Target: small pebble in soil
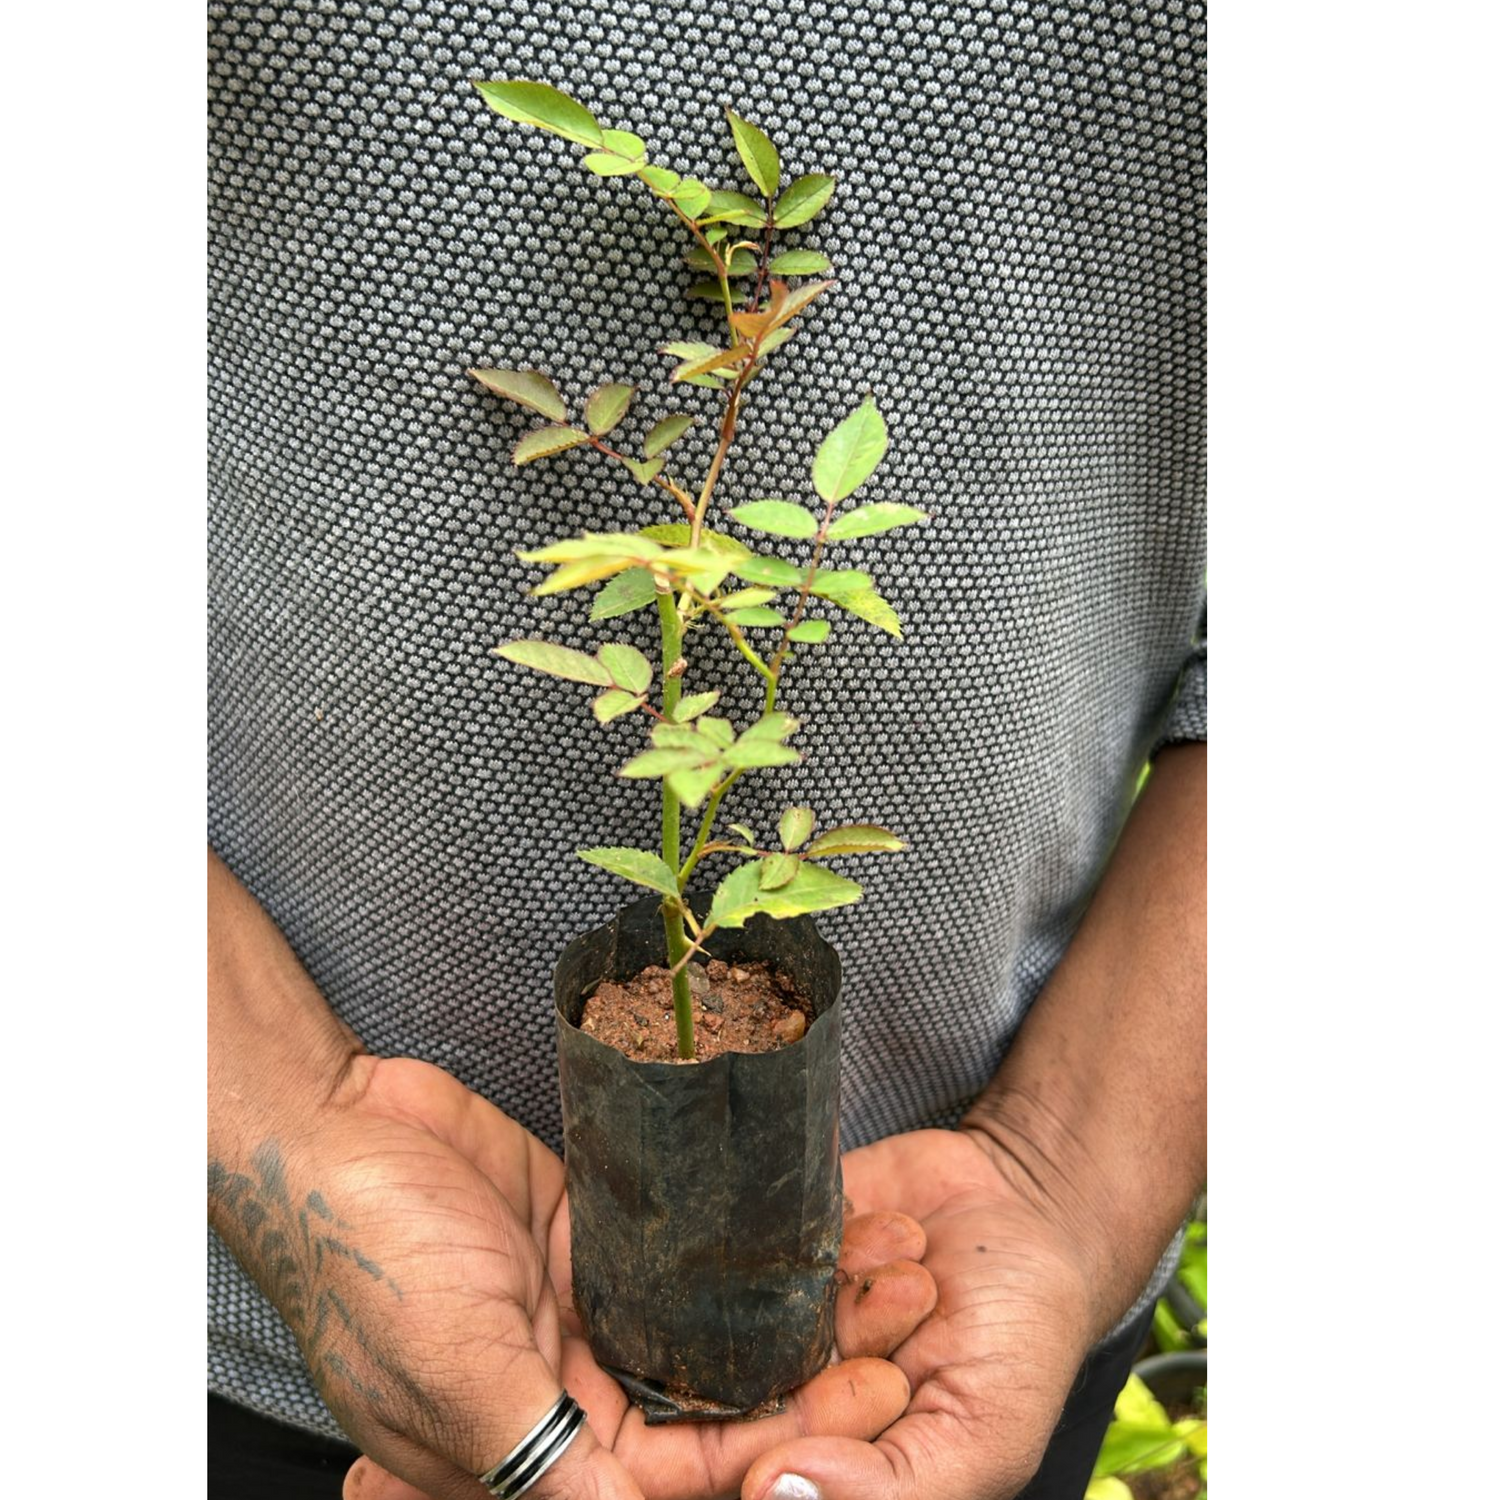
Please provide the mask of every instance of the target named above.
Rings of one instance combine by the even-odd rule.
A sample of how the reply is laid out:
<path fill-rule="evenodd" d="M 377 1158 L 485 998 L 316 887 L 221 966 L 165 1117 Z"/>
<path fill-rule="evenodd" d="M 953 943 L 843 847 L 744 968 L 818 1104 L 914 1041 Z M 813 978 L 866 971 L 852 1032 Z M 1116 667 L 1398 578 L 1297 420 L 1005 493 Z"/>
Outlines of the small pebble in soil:
<path fill-rule="evenodd" d="M 807 1025 L 805 1015 L 799 1011 L 794 1011 L 774 1024 L 773 1030 L 778 1040 L 785 1045 L 798 1041 L 805 1034 Z"/>

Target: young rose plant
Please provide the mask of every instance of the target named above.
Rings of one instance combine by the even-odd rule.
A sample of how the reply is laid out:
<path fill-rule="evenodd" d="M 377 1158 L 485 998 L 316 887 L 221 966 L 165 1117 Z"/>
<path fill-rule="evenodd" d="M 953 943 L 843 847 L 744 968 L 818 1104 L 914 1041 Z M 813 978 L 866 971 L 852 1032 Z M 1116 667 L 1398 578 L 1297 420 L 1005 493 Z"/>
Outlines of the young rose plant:
<path fill-rule="evenodd" d="M 476 369 L 471 372 L 488 390 L 545 418 L 548 424 L 522 436 L 512 455 L 517 466 L 588 446 L 672 500 L 684 519 L 629 532 L 590 533 L 518 555 L 553 570 L 533 592 L 539 596 L 602 583 L 589 618 L 600 622 L 655 605 L 662 653 L 656 665 L 630 643 L 607 642 L 593 655 L 542 640 L 521 640 L 496 648 L 496 654 L 530 668 L 597 687 L 592 711 L 601 724 L 635 713 L 650 721 L 649 745 L 620 768 L 622 777 L 662 781 L 661 853 L 613 846 L 578 850 L 581 858 L 661 895 L 680 1057 L 694 1057 L 692 1006 L 686 965 L 717 929 L 741 927 L 753 915 L 781 918 L 843 906 L 861 898 L 861 886 L 820 862 L 837 856 L 899 850 L 906 846 L 892 831 L 872 823 L 842 826 L 813 837 L 817 817 L 811 807 L 789 807 L 780 818 L 775 847 L 763 847 L 744 823 L 714 834 L 724 796 L 744 773 L 800 760 L 788 743 L 800 721 L 777 707 L 778 690 L 795 648 L 820 647 L 830 636 L 830 620 L 810 613 L 815 598 L 900 638 L 899 619 L 866 572 L 824 566 L 828 547 L 927 519 L 905 503 L 873 503 L 841 510 L 886 454 L 887 430 L 872 396 L 836 425 L 817 449 L 810 475 L 821 509 L 781 498 L 752 499 L 727 512 L 746 531 L 799 544 L 796 561 L 758 550 L 705 525 L 748 387 L 797 331 L 795 320 L 832 286 L 826 256 L 802 247 L 774 253 L 777 234 L 806 224 L 827 205 L 835 186 L 833 177 L 809 173 L 782 189 L 779 152 L 758 127 L 727 111 L 735 145 L 757 195 L 715 188 L 649 161 L 644 140 L 629 131 L 602 128 L 588 109 L 545 83 L 511 81 L 476 84 L 487 103 L 506 118 L 553 132 L 585 148 L 582 165 L 600 176 L 635 178 L 675 215 L 693 241 L 685 259 L 702 276 L 687 294 L 722 303 L 726 329 L 723 346 L 688 339 L 664 347 L 677 362 L 669 380 L 713 389 L 724 396 L 717 447 L 700 481 L 669 471 L 669 451 L 698 419 L 668 410 L 646 432 L 638 458 L 607 442 L 634 402 L 636 385 L 610 381 L 588 396 L 576 426 L 555 384 L 539 370 Z M 713 713 L 719 690 L 686 690 L 692 637 L 703 629 L 722 629 L 763 684 L 763 713 L 743 730 Z M 720 853 L 742 861 L 718 885 L 701 921 L 683 894 L 700 860 Z M 697 831 L 683 857 L 682 809 L 698 816 Z"/>

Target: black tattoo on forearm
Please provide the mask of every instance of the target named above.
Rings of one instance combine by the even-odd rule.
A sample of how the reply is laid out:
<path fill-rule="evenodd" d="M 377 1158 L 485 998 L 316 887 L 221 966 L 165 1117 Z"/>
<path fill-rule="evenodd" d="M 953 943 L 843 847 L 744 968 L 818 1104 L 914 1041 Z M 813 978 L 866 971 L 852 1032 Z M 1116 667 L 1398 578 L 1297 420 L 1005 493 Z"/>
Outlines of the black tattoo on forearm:
<path fill-rule="evenodd" d="M 250 1157 L 253 1177 L 211 1161 L 208 1170 L 208 1194 L 241 1258 L 296 1335 L 314 1379 L 325 1392 L 333 1378 L 376 1405 L 384 1403 L 392 1387 L 426 1412 L 431 1401 L 381 1349 L 332 1283 L 333 1262 L 342 1262 L 383 1286 L 396 1301 L 402 1300 L 401 1290 L 375 1261 L 363 1254 L 354 1242 L 354 1227 L 339 1217 L 315 1188 L 295 1205 L 277 1141 L 268 1139 Z"/>

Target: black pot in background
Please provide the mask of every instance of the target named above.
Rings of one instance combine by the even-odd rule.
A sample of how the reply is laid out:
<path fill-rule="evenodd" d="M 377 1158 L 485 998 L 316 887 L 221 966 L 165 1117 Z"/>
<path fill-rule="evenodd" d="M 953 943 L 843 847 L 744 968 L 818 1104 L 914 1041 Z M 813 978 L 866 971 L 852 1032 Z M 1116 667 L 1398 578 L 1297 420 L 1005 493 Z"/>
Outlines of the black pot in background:
<path fill-rule="evenodd" d="M 1142 1379 L 1152 1393 L 1164 1406 L 1177 1403 L 1192 1405 L 1197 1391 L 1207 1387 L 1207 1350 L 1190 1350 L 1156 1355 L 1141 1361 L 1134 1366 L 1133 1373 Z"/>
<path fill-rule="evenodd" d="M 1163 1290 L 1163 1296 L 1194 1349 L 1206 1347 L 1207 1340 L 1195 1330 L 1206 1316 L 1206 1309 L 1200 1305 L 1179 1279 L 1175 1275 Z"/>
<path fill-rule="evenodd" d="M 805 1381 L 827 1364 L 834 1346 L 834 1279 L 842 1232 L 842 1184 L 838 1147 L 840 962 L 809 918 L 752 920 L 742 931 L 725 930 L 709 941 L 710 956 L 733 962 L 764 959 L 796 982 L 812 1012 L 804 1038 L 774 1053 L 729 1055 L 691 1064 L 634 1062 L 578 1028 L 586 998 L 602 979 L 628 979 L 666 957 L 658 899 L 648 897 L 569 945 L 554 971 L 575 1306 L 596 1358 L 621 1376 L 650 1421 L 740 1415 Z M 672 1390 L 704 1399 L 680 1404 Z"/>

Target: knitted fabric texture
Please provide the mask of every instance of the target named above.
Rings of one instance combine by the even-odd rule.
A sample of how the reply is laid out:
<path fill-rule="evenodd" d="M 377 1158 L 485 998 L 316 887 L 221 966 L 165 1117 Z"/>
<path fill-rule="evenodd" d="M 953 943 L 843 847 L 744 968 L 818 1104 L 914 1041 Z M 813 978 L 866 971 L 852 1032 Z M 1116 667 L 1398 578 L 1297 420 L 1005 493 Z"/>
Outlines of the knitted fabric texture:
<path fill-rule="evenodd" d="M 535 635 L 590 649 L 611 638 L 654 650 L 652 611 L 589 626 L 586 595 L 528 598 L 540 575 L 513 551 L 577 533 L 680 518 L 588 449 L 514 469 L 509 449 L 533 421 L 476 387 L 467 366 L 542 367 L 579 414 L 582 397 L 605 379 L 642 382 L 622 443 L 671 409 L 703 417 L 673 453 L 675 473 L 702 474 L 714 438 L 715 393 L 666 385 L 666 341 L 719 336 L 714 306 L 686 300 L 685 232 L 637 183 L 589 176 L 574 146 L 491 114 L 468 80 L 527 77 L 565 88 L 610 126 L 641 132 L 657 160 L 721 186 L 747 187 L 723 118 L 727 102 L 778 142 L 787 171 L 836 174 L 832 206 L 785 242 L 829 253 L 839 280 L 751 389 L 718 494 L 726 505 L 764 496 L 811 497 L 809 466 L 820 438 L 872 388 L 890 427 L 890 454 L 859 498 L 917 503 L 931 522 L 842 547 L 837 565 L 867 568 L 904 619 L 904 644 L 846 615 L 790 668 L 780 703 L 804 718 L 801 765 L 747 777 L 725 811 L 767 836 L 787 804 L 813 805 L 823 825 L 874 819 L 908 838 L 911 852 L 848 863 L 867 899 L 818 920 L 846 962 L 842 1137 L 847 1146 L 956 1119 L 990 1078 L 1077 922 L 1154 745 L 1206 736 L 1203 312 L 1203 11 L 1197 4 L 804 3 L 794 13 L 691 2 L 592 9 L 561 2 L 294 0 L 269 6 L 211 4 L 209 838 L 273 917 L 332 1006 L 377 1054 L 418 1056 L 449 1070 L 556 1148 L 560 1138 L 549 972 L 564 943 L 638 894 L 570 852 L 600 842 L 651 848 L 659 836 L 657 786 L 611 776 L 642 742 L 638 717 L 597 728 L 584 689 L 497 660 L 495 644 Z M 303 1427 L 336 1434 L 286 1327 L 222 1244 L 210 1236 L 210 1385 L 226 1397 Z M 758 710 L 754 679 L 733 651 L 706 641 L 694 654 L 687 690 L 736 683 L 720 707 L 742 727 Z"/>

